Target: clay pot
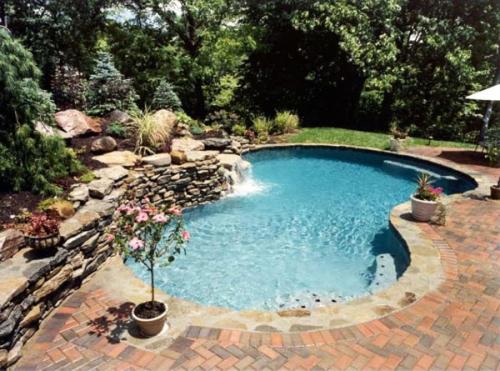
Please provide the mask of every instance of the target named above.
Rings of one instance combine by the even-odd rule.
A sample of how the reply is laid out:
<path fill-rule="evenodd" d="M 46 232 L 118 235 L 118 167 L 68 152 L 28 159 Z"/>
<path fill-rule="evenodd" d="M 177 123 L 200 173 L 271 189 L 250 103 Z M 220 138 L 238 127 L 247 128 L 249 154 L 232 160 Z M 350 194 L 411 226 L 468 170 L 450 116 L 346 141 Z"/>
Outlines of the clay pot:
<path fill-rule="evenodd" d="M 30 247 L 35 250 L 40 250 L 49 249 L 54 247 L 59 243 L 60 239 L 60 238 L 59 234 L 56 234 L 48 236 L 42 237 L 26 235 L 24 236 L 26 245 Z"/>
<path fill-rule="evenodd" d="M 141 332 L 146 336 L 154 336 L 160 333 L 163 329 L 167 318 L 168 307 L 164 302 L 165 309 L 163 313 L 156 317 L 148 319 L 143 318 L 136 316 L 136 311 L 137 305 L 133 310 L 131 314 L 132 318 L 137 325 Z"/>
<path fill-rule="evenodd" d="M 495 200 L 499 200 L 500 198 L 500 187 L 495 185 L 492 185 L 490 188 L 491 194 L 491 198 Z"/>
<path fill-rule="evenodd" d="M 412 215 L 415 220 L 425 222 L 430 220 L 434 214 L 438 205 L 438 201 L 430 201 L 422 200 L 418 199 L 411 195 L 411 201 Z"/>

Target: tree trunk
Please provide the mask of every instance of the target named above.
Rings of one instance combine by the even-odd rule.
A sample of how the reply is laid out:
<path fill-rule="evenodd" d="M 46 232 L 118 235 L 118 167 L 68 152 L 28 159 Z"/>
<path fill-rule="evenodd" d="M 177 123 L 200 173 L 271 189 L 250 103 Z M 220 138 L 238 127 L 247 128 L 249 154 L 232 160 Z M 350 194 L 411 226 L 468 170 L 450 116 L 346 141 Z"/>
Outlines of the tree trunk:
<path fill-rule="evenodd" d="M 489 101 L 484 115 L 482 121 L 482 126 L 480 132 L 479 139 L 480 141 L 484 141 L 488 128 L 489 122 L 493 109 L 493 101 Z M 493 82 L 493 86 L 499 84 L 500 82 L 500 57 L 497 57 L 496 70 L 495 76 Z"/>
<path fill-rule="evenodd" d="M 378 129 L 383 129 L 387 130 L 389 127 L 393 117 L 392 106 L 394 99 L 394 94 L 391 90 L 391 92 L 385 92 L 384 95 L 378 122 Z"/>
<path fill-rule="evenodd" d="M 0 0 L 0 26 L 6 27 L 7 29 L 7 21 L 5 7 L 5 0 Z"/>
<path fill-rule="evenodd" d="M 206 113 L 205 108 L 205 98 L 203 90 L 203 84 L 201 79 L 200 78 L 196 78 L 195 82 L 194 91 L 194 116 L 201 119 L 205 117 Z"/>
<path fill-rule="evenodd" d="M 151 280 L 151 302 L 153 303 L 155 300 L 155 291 L 154 274 L 154 268 L 152 267 L 150 272 L 151 272 L 150 276 Z"/>

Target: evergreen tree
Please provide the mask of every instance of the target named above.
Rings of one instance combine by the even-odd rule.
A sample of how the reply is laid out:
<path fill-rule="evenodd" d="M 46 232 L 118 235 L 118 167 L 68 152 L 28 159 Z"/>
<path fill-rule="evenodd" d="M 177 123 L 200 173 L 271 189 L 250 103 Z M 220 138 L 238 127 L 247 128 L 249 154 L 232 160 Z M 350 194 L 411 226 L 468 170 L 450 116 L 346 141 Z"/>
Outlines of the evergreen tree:
<path fill-rule="evenodd" d="M 182 110 L 182 104 L 174 89 L 173 85 L 165 80 L 161 80 L 155 91 L 153 98 L 152 105 L 153 109 L 169 109 L 175 111 Z"/>
<path fill-rule="evenodd" d="M 0 114 L 0 190 L 32 190 L 36 192 L 49 194 L 57 192 L 58 188 L 50 183 L 55 179 L 66 176 L 69 172 L 76 171 L 78 166 L 73 153 L 67 150 L 62 139 L 52 137 L 48 138 L 40 135 L 34 128 L 36 120 L 46 123 L 53 122 L 54 105 L 49 94 L 39 87 L 38 80 L 41 74 L 34 62 L 31 54 L 16 40 L 12 38 L 6 30 L 0 28 L 0 106 L 2 110 Z"/>
<path fill-rule="evenodd" d="M 90 114 L 99 115 L 105 114 L 117 109 L 127 111 L 132 111 L 139 110 L 135 102 L 138 98 L 137 94 L 132 86 L 132 81 L 125 78 L 115 66 L 111 55 L 106 52 L 99 52 L 96 61 L 96 65 L 92 75 L 90 76 L 87 94 L 87 102 Z"/>

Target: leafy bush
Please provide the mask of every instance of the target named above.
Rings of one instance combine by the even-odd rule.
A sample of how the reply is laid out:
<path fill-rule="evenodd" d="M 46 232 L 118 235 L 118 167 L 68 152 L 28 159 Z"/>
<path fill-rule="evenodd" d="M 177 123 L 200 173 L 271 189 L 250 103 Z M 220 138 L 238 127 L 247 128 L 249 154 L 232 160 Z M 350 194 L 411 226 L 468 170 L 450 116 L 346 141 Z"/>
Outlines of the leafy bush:
<path fill-rule="evenodd" d="M 66 148 L 63 139 L 54 137 L 45 137 L 34 130 L 34 122 L 39 121 L 49 124 L 53 123 L 53 118 L 55 107 L 50 95 L 39 87 L 38 80 L 41 74 L 33 61 L 31 54 L 16 40 L 11 37 L 4 29 L 0 28 L 0 105 L 1 109 L 0 118 L 0 189 L 8 191 L 30 190 L 41 194 L 55 194 L 60 192 L 60 188 L 52 184 L 55 179 L 64 177 L 71 173 L 79 171 L 80 166 L 74 153 Z"/>
<path fill-rule="evenodd" d="M 273 125 L 272 121 L 271 121 L 265 117 L 261 116 L 257 116 L 253 121 L 253 127 L 257 135 L 257 139 L 261 142 L 264 142 L 268 140 L 270 131 L 271 131 Z"/>
<path fill-rule="evenodd" d="M 418 186 L 415 195 L 417 199 L 429 201 L 436 201 L 443 192 L 443 188 L 439 187 L 433 187 L 431 184 L 431 176 L 425 173 L 421 173 L 417 181 Z"/>
<path fill-rule="evenodd" d="M 200 135 L 204 133 L 205 131 L 203 126 L 199 121 L 192 118 L 187 114 L 185 112 L 180 111 L 176 112 L 175 112 L 177 119 L 178 123 L 183 124 L 189 126 L 189 128 L 190 132 L 194 135 Z"/>
<path fill-rule="evenodd" d="M 135 101 L 139 98 L 135 92 L 130 79 L 126 79 L 116 68 L 113 62 L 112 56 L 106 52 L 99 52 L 96 61 L 96 65 L 90 78 L 86 95 L 89 107 L 88 114 L 99 115 L 104 115 L 116 109 L 124 111 L 138 111 Z"/>
<path fill-rule="evenodd" d="M 137 152 L 141 154 L 154 153 L 162 147 L 169 143 L 171 134 L 168 127 L 158 125 L 153 115 L 146 109 L 143 113 L 133 114 L 132 117 L 134 121 L 134 135 L 136 139 L 136 143 L 135 147 Z"/>
<path fill-rule="evenodd" d="M 233 126 L 231 130 L 234 135 L 238 136 L 242 136 L 245 134 L 246 128 L 244 125 L 237 124 Z"/>
<path fill-rule="evenodd" d="M 85 95 L 88 82 L 79 71 L 72 67 L 63 65 L 56 68 L 51 84 L 51 89 L 55 102 L 60 109 L 64 109 L 73 108 L 83 110 L 86 108 L 86 97 Z"/>
<path fill-rule="evenodd" d="M 105 130 L 107 134 L 113 137 L 120 138 L 126 138 L 127 136 L 127 128 L 122 124 L 118 122 L 113 122 L 109 124 L 108 125 Z"/>
<path fill-rule="evenodd" d="M 55 234 L 59 232 L 59 220 L 54 216 L 48 213 L 42 212 L 38 213 L 33 213 L 30 218 L 29 223 L 25 229 L 25 233 L 30 236 L 43 237 L 50 236 Z"/>
<path fill-rule="evenodd" d="M 213 112 L 208 115 L 205 121 L 206 124 L 212 126 L 219 125 L 225 130 L 229 132 L 234 125 L 242 124 L 243 120 L 238 114 L 229 112 L 224 110 L 220 110 Z"/>
<path fill-rule="evenodd" d="M 154 93 L 152 102 L 152 106 L 155 110 L 164 109 L 168 109 L 174 111 L 178 111 L 182 109 L 182 104 L 174 89 L 173 85 L 168 82 L 164 80 L 161 80 Z"/>
<path fill-rule="evenodd" d="M 96 175 L 90 170 L 86 168 L 83 172 L 83 174 L 79 177 L 79 181 L 83 183 L 89 183 L 95 179 L 96 177 Z"/>
<path fill-rule="evenodd" d="M 283 134 L 284 133 L 289 133 L 295 130 L 299 127 L 299 118 L 297 115 L 293 114 L 289 111 L 283 111 L 277 113 L 274 120 L 272 129 L 273 133 Z"/>

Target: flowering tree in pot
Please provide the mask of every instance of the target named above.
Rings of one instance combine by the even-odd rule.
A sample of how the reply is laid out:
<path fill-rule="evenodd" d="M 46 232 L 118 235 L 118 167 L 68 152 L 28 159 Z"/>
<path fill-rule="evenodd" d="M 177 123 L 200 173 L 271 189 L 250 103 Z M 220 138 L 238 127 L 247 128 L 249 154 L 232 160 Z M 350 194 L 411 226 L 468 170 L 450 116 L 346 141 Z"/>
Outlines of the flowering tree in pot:
<path fill-rule="evenodd" d="M 151 294 L 151 300 L 137 305 L 132 312 L 132 317 L 144 334 L 150 336 L 158 334 L 163 328 L 166 319 L 167 309 L 166 304 L 155 300 L 155 269 L 157 265 L 168 266 L 175 260 L 175 256 L 185 251 L 185 245 L 189 238 L 189 234 L 186 230 L 181 210 L 175 207 L 163 211 L 148 202 L 142 206 L 131 203 L 121 205 L 117 210 L 117 219 L 108 236 L 109 240 L 114 240 L 116 246 L 124 258 L 131 258 L 145 266 L 150 274 Z"/>
<path fill-rule="evenodd" d="M 411 197 L 412 214 L 413 218 L 419 221 L 429 221 L 434 214 L 438 205 L 437 201 L 443 192 L 443 188 L 439 187 L 433 187 L 431 184 L 431 176 L 425 173 L 421 173 L 417 181 L 418 185 L 416 192 Z"/>

